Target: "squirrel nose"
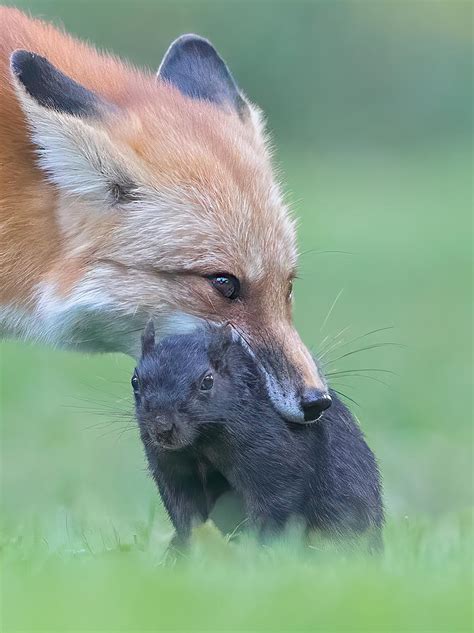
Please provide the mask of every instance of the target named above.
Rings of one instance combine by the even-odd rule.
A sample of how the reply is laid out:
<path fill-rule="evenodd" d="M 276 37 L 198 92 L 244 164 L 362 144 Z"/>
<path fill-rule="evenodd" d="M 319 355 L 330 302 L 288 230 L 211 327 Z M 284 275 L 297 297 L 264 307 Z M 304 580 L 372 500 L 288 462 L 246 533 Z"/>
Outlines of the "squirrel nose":
<path fill-rule="evenodd" d="M 172 419 L 168 418 L 163 419 L 161 416 L 156 416 L 155 419 L 156 426 L 159 432 L 167 432 L 172 430 L 174 426 L 174 422 Z"/>
<path fill-rule="evenodd" d="M 311 388 L 313 389 L 306 389 L 301 400 L 301 406 L 303 410 L 305 422 L 312 422 L 317 420 L 321 417 L 322 413 L 330 407 L 332 403 L 331 397 L 327 391 L 320 391 L 322 390 Z"/>

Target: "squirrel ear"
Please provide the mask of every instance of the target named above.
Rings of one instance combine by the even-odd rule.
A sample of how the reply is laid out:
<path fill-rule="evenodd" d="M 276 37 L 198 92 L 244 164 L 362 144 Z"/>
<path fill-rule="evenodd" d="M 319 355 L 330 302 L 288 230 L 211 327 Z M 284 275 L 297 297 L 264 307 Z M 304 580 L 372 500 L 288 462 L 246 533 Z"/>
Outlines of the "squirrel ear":
<path fill-rule="evenodd" d="M 222 344 L 226 350 L 235 339 L 235 333 L 233 327 L 229 322 L 221 326 L 221 330 Z"/>
<path fill-rule="evenodd" d="M 150 319 L 147 324 L 144 332 L 142 336 L 142 355 L 150 352 L 154 349 L 155 343 L 155 330 L 153 321 Z"/>
<path fill-rule="evenodd" d="M 232 343 L 235 335 L 232 327 L 229 323 L 216 328 L 212 328 L 210 333 L 209 356 L 212 362 L 216 363 L 220 363 L 228 349 Z"/>

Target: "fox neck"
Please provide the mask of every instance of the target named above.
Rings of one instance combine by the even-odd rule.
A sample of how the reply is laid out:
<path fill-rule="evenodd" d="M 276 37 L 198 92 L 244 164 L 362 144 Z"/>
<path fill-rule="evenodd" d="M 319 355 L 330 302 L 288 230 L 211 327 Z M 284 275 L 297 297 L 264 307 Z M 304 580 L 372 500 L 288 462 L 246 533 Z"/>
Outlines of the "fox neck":
<path fill-rule="evenodd" d="M 55 300 L 55 310 L 45 302 L 40 302 L 33 312 L 22 308 L 7 306 L 0 308 L 0 333 L 4 336 L 42 343 L 55 347 L 78 350 L 85 352 L 122 352 L 133 355 L 139 351 L 139 332 L 144 327 L 146 319 L 131 315 L 123 315 L 111 305 L 106 308 L 99 308 L 92 305 L 74 305 L 68 300 L 61 301 Z M 135 329 L 137 334 L 133 336 Z"/>
<path fill-rule="evenodd" d="M 157 338 L 172 334 L 189 332 L 199 324 L 199 318 L 170 309 L 166 304 L 158 305 L 151 316 L 150 311 L 127 309 L 113 300 L 103 289 L 98 297 L 85 283 L 67 297 L 63 298 L 57 296 L 48 284 L 42 284 L 38 290 L 36 303 L 33 310 L 7 305 L 0 307 L 0 335 L 47 344 L 56 347 L 94 353 L 119 352 L 138 358 L 140 354 L 140 339 L 147 322 L 153 315 Z"/>

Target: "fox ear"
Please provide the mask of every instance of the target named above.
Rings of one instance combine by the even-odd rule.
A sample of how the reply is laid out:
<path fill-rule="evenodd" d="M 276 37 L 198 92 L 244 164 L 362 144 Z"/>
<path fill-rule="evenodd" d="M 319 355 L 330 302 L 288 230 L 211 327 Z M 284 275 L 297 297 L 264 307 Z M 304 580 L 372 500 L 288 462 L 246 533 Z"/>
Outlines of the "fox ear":
<path fill-rule="evenodd" d="M 238 114 L 240 118 L 245 119 L 249 114 L 249 107 L 242 95 L 227 65 L 210 42 L 206 39 L 194 34 L 186 34 L 176 39 L 170 46 L 163 59 L 158 71 L 158 78 L 171 84 L 183 94 L 193 99 L 205 100 L 225 108 L 230 108 Z"/>
<path fill-rule="evenodd" d="M 67 114 L 83 117 L 91 117 L 98 116 L 105 105 L 99 97 L 64 74 L 56 68 L 45 58 L 32 52 L 24 50 L 17 50 L 12 53 L 10 61 L 12 75 L 23 87 L 30 97 L 43 107 Z"/>
<path fill-rule="evenodd" d="M 40 165 L 47 173 L 50 180 L 63 190 L 76 195 L 90 197 L 103 201 L 118 202 L 127 197 L 134 189 L 133 180 L 128 174 L 124 158 L 112 143 L 103 123 L 104 118 L 118 112 L 117 108 L 106 102 L 97 95 L 64 74 L 42 56 L 23 50 L 18 50 L 12 53 L 10 60 L 11 73 L 16 91 L 30 128 L 32 140 L 37 147 Z"/>
<path fill-rule="evenodd" d="M 155 345 L 155 330 L 153 321 L 150 319 L 147 324 L 144 332 L 142 336 L 142 355 L 146 354 L 150 352 L 154 349 Z"/>

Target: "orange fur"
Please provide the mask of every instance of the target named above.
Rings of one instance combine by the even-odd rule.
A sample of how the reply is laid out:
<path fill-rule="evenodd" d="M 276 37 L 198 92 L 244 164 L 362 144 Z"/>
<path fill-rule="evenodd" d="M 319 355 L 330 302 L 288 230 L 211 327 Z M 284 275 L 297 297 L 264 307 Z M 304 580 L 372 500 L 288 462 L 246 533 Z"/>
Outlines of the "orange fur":
<path fill-rule="evenodd" d="M 292 325 L 287 289 L 296 265 L 295 229 L 276 186 L 257 108 L 250 106 L 251 115 L 244 123 L 236 115 L 207 102 L 188 99 L 170 85 L 109 55 L 103 54 L 46 23 L 31 19 L 15 9 L 0 8 L 0 305 L 27 311 L 33 317 L 19 333 L 46 332 L 44 339 L 66 344 L 54 334 L 58 315 L 69 315 L 75 309 L 103 311 L 116 319 L 141 314 L 187 314 L 234 323 L 254 348 L 278 349 L 298 375 L 297 379 L 289 378 L 290 372 L 282 370 L 291 391 L 304 386 L 326 387 L 309 354 Z M 62 149 L 74 155 L 78 145 L 82 157 L 92 145 L 109 171 L 125 171 L 141 192 L 142 200 L 114 210 L 99 197 L 68 191 L 68 180 L 55 179 L 39 165 L 30 133 L 38 116 L 43 116 L 10 77 L 9 56 L 18 47 L 40 54 L 71 78 L 118 107 L 98 122 L 87 122 L 55 112 L 45 114 L 46 128 L 54 129 Z M 217 295 L 203 275 L 227 271 L 242 279 L 244 299 L 232 303 Z M 113 341 L 96 348 L 134 350 L 131 344 L 118 345 Z M 85 190 L 91 180 L 84 176 Z M 59 171 L 63 157 L 57 157 Z M 42 318 L 46 325 L 34 325 Z M 105 317 L 105 327 L 112 327 Z"/>

